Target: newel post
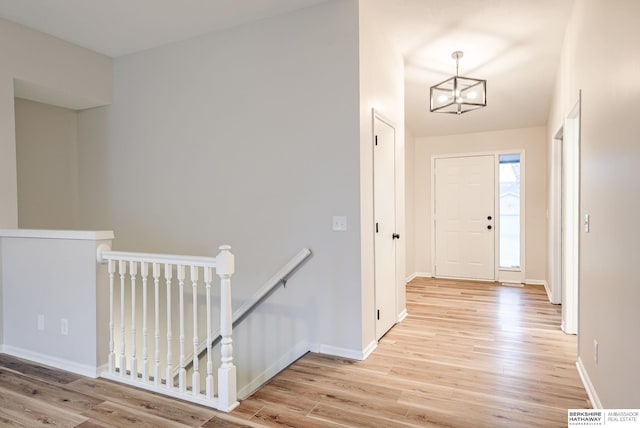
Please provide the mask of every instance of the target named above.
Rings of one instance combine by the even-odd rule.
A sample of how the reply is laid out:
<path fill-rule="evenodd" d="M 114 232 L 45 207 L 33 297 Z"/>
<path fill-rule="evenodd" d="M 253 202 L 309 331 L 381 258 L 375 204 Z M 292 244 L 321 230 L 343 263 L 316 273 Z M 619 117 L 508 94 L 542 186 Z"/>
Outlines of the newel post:
<path fill-rule="evenodd" d="M 228 245 L 219 246 L 220 252 L 216 258 L 216 272 L 221 280 L 221 292 L 220 321 L 221 343 L 221 365 L 218 371 L 218 393 L 219 409 L 223 411 L 229 412 L 238 405 L 237 399 L 236 368 L 233 363 L 232 328 L 232 312 L 230 282 L 230 277 L 235 271 L 233 254 L 229 251 L 231 247 Z"/>

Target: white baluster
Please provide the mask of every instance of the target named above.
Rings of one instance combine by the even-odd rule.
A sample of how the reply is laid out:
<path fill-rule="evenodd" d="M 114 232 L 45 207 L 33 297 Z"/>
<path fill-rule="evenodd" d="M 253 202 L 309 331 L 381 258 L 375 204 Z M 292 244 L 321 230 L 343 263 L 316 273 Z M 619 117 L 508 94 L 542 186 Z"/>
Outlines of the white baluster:
<path fill-rule="evenodd" d="M 119 260 L 120 286 L 120 322 L 121 336 L 120 353 L 119 364 L 120 376 L 124 376 L 126 371 L 125 341 L 125 335 L 126 331 L 125 324 L 125 288 L 126 262 L 123 260 Z"/>
<path fill-rule="evenodd" d="M 221 280 L 221 296 L 220 317 L 221 345 L 221 366 L 218 370 L 218 396 L 220 409 L 224 411 L 230 411 L 237 406 L 236 368 L 233 363 L 232 328 L 232 313 L 230 287 L 230 278 L 234 271 L 234 256 L 230 252 L 230 246 L 224 245 L 220 247 L 221 251 L 216 258 L 216 271 Z"/>
<path fill-rule="evenodd" d="M 136 345 L 136 288 L 137 266 L 137 262 L 130 261 L 129 266 L 130 271 L 131 289 L 131 339 L 132 347 L 130 361 L 130 374 L 131 380 L 137 380 L 137 368 Z"/>
<path fill-rule="evenodd" d="M 184 326 L 184 290 L 185 268 L 183 265 L 177 265 L 177 273 L 179 285 L 179 358 L 179 374 L 178 387 L 180 392 L 185 392 L 186 388 L 185 384 L 186 372 L 185 366 L 184 343 L 185 339 Z"/>
<path fill-rule="evenodd" d="M 172 327 L 171 294 L 172 264 L 164 264 L 164 270 L 167 294 L 166 296 L 167 322 L 167 355 L 166 378 L 166 388 L 170 389 L 173 385 L 172 370 Z"/>
<path fill-rule="evenodd" d="M 142 327 L 143 339 L 142 365 L 141 369 L 142 377 L 142 382 L 146 383 L 149 381 L 148 374 L 148 350 L 147 311 L 147 285 L 148 267 L 148 263 L 144 262 L 141 262 L 141 271 L 140 271 L 142 280 L 143 292 L 143 325 Z"/>
<path fill-rule="evenodd" d="M 114 338 L 114 278 L 115 262 L 112 260 L 108 260 L 109 288 L 109 300 L 110 304 L 109 308 L 109 344 L 108 367 L 108 371 L 110 375 L 114 375 L 115 369 L 114 365 L 115 363 Z"/>
<path fill-rule="evenodd" d="M 195 396 L 199 395 L 200 391 L 200 382 L 198 350 L 198 330 L 197 307 L 197 302 L 198 268 L 195 266 L 190 266 L 190 275 L 192 283 L 193 316 L 193 363 L 192 386 L 192 394 Z"/>
<path fill-rule="evenodd" d="M 160 331 L 159 314 L 160 310 L 159 295 L 160 263 L 153 263 L 152 272 L 154 280 L 155 302 L 155 311 L 154 309 L 155 320 L 154 329 L 155 345 L 154 362 L 155 360 L 154 371 L 154 386 L 160 386 Z"/>
<path fill-rule="evenodd" d="M 212 272 L 212 268 L 208 267 L 204 267 L 204 280 L 206 287 L 206 319 L 207 337 L 206 341 L 207 359 L 206 395 L 207 399 L 212 399 L 214 394 L 213 385 L 213 367 L 211 351 L 212 337 L 211 295 Z"/>

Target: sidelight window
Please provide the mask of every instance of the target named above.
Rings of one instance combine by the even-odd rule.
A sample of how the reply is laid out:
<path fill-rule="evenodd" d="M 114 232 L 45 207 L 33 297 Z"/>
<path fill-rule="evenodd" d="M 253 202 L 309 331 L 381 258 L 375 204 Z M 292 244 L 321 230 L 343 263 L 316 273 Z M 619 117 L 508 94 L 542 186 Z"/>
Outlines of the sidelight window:
<path fill-rule="evenodd" d="M 499 248 L 499 254 L 500 268 L 509 269 L 519 269 L 521 256 L 520 252 L 521 226 L 520 173 L 521 169 L 520 154 L 507 154 L 499 156 Z"/>

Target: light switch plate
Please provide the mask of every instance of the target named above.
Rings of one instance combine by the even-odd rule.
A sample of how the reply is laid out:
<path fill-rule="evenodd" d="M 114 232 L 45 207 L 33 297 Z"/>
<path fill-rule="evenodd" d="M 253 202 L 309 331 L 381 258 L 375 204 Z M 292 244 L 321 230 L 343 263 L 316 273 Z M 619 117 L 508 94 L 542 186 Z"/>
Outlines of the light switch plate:
<path fill-rule="evenodd" d="M 332 230 L 335 231 L 346 231 L 347 229 L 347 217 L 345 216 L 333 216 L 332 221 Z"/>

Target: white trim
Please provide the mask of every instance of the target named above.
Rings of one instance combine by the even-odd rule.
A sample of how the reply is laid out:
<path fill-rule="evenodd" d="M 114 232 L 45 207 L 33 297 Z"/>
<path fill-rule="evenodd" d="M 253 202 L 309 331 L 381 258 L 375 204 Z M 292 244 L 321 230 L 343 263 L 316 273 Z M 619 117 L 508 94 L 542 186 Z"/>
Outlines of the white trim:
<path fill-rule="evenodd" d="M 360 351 L 327 345 L 321 344 L 317 346 L 317 352 L 320 353 L 350 359 L 358 360 L 362 361 L 366 360 L 371 353 L 377 348 L 377 341 L 373 340 L 367 347 Z"/>
<path fill-rule="evenodd" d="M 553 294 L 551 288 L 549 284 L 546 280 L 526 279 L 525 279 L 524 283 L 528 285 L 543 285 L 544 287 L 550 303 L 554 304 L 558 304 L 561 302 L 557 302 L 557 303 L 553 301 Z"/>
<path fill-rule="evenodd" d="M 406 279 L 406 283 L 408 283 L 414 279 L 419 278 L 432 278 L 435 276 L 431 273 L 427 272 L 414 272 L 414 273 L 407 277 Z"/>
<path fill-rule="evenodd" d="M 362 352 L 362 359 L 360 360 L 366 360 L 374 351 L 377 347 L 378 346 L 378 342 L 376 341 L 372 341 Z"/>
<path fill-rule="evenodd" d="M 550 288 L 549 284 L 545 281 L 544 286 L 550 303 L 554 304 L 558 304 L 553 301 L 553 293 L 551 289 Z"/>
<path fill-rule="evenodd" d="M 523 272 L 519 269 L 515 270 L 509 269 L 498 269 L 497 274 L 496 281 L 499 282 L 525 283 Z M 495 257 L 499 257 L 498 253 Z M 499 238 L 496 240 L 499 241 Z"/>
<path fill-rule="evenodd" d="M 52 367 L 84 376 L 93 378 L 97 378 L 100 372 L 97 367 L 69 360 L 40 353 L 4 344 L 5 345 L 0 345 L 0 352 L 9 355 Z"/>
<path fill-rule="evenodd" d="M 563 143 L 564 123 L 556 133 L 552 141 L 551 160 L 551 168 L 549 204 L 549 217 L 548 221 L 549 233 L 549 271 L 548 275 L 549 279 L 550 299 L 551 303 L 558 304 L 562 303 L 562 283 L 563 275 L 562 270 L 563 258 L 562 253 L 563 225 L 562 212 L 563 201 L 562 197 L 563 187 L 563 182 L 562 178 L 563 172 Z"/>
<path fill-rule="evenodd" d="M 0 238 L 24 238 L 47 239 L 87 240 L 105 240 L 114 239 L 114 231 L 87 231 L 65 230 L 50 230 L 28 229 L 0 229 Z"/>
<path fill-rule="evenodd" d="M 397 323 L 401 323 L 408 315 L 408 313 L 406 309 L 404 309 L 398 316 L 398 318 Z"/>
<path fill-rule="evenodd" d="M 447 279 L 463 281 L 473 281 L 478 282 L 493 283 L 500 282 L 493 279 L 485 279 L 467 278 L 463 277 L 447 276 L 434 276 L 433 278 L 443 279 Z"/>
<path fill-rule="evenodd" d="M 301 342 L 288 352 L 283 355 L 274 363 L 261 373 L 255 377 L 244 387 L 238 391 L 238 399 L 243 400 L 255 392 L 263 385 L 304 355 L 309 352 L 311 347 L 308 342 Z"/>
<path fill-rule="evenodd" d="M 589 399 L 594 409 L 602 409 L 603 407 L 601 402 L 591 381 L 580 357 L 578 357 L 576 364 L 577 369 L 584 387 L 587 393 Z"/>
<path fill-rule="evenodd" d="M 374 119 L 377 118 L 396 130 L 398 128 L 396 123 L 392 120 L 390 119 L 378 110 L 374 108 L 372 108 L 372 125 Z M 373 127 L 372 126 L 372 131 L 374 131 Z M 375 136 L 375 131 L 374 133 L 374 138 Z"/>

